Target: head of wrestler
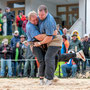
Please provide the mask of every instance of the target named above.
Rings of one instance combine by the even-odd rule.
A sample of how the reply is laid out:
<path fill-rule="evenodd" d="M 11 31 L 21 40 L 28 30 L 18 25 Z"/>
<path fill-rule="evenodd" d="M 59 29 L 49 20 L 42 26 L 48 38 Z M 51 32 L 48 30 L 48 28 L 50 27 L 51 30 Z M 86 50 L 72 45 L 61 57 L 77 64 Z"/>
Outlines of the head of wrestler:
<path fill-rule="evenodd" d="M 48 8 L 44 5 L 40 5 L 38 9 L 38 15 L 40 19 L 40 20 L 44 20 L 47 16 L 48 12 Z"/>
<path fill-rule="evenodd" d="M 37 13 L 35 11 L 31 11 L 30 13 L 29 11 L 28 18 L 28 19 L 32 24 L 37 25 L 38 23 Z"/>

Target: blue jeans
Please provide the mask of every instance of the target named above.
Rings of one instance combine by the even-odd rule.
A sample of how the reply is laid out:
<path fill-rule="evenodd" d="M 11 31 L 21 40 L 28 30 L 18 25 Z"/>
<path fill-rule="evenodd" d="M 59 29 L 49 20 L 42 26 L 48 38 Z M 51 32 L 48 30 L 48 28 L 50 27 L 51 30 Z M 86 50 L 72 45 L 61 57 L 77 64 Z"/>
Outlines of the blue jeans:
<path fill-rule="evenodd" d="M 21 75 L 22 76 L 24 72 L 24 69 L 25 61 L 19 61 L 18 64 L 18 71 L 17 69 L 18 73 L 19 77 Z M 23 68 L 22 66 L 23 63 Z"/>
<path fill-rule="evenodd" d="M 5 74 L 5 68 L 7 64 L 8 70 L 8 76 L 12 76 L 12 70 L 11 63 L 11 59 L 5 59 L 1 58 L 1 76 L 4 76 Z"/>
<path fill-rule="evenodd" d="M 38 47 L 34 47 L 33 50 L 34 55 L 36 56 L 40 64 L 39 71 L 39 76 L 45 76 L 46 79 L 51 80 L 52 80 L 54 76 L 55 66 L 55 57 L 60 49 L 60 47 L 54 46 L 49 46 L 46 52 L 44 52 L 44 50 L 42 48 Z"/>
<path fill-rule="evenodd" d="M 12 35 L 12 21 L 8 22 L 7 23 L 7 35 Z"/>
<path fill-rule="evenodd" d="M 18 75 L 17 74 L 17 72 L 18 62 L 14 61 L 12 63 L 13 75 L 14 76 Z"/>
<path fill-rule="evenodd" d="M 74 65 L 70 66 L 66 64 L 63 64 L 61 67 L 63 75 L 63 77 L 67 77 L 67 69 L 72 69 L 72 76 L 73 78 L 76 74 L 77 69 L 77 65 Z"/>
<path fill-rule="evenodd" d="M 24 72 L 24 76 L 28 76 L 28 69 L 30 68 L 31 69 L 30 74 L 31 77 L 34 77 L 34 73 L 35 65 L 35 61 L 33 61 L 27 60 L 25 63 Z"/>

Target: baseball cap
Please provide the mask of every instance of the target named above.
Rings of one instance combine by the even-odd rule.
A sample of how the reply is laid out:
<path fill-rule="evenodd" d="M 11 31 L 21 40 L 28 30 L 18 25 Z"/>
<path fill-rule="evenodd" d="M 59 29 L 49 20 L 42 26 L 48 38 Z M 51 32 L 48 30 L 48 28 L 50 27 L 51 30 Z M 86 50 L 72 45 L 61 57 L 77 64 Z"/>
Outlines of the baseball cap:
<path fill-rule="evenodd" d="M 14 32 L 14 34 L 19 33 L 17 30 Z"/>
<path fill-rule="evenodd" d="M 84 37 L 88 36 L 88 34 L 84 34 Z"/>
<path fill-rule="evenodd" d="M 8 44 L 8 39 L 3 39 L 3 44 Z"/>

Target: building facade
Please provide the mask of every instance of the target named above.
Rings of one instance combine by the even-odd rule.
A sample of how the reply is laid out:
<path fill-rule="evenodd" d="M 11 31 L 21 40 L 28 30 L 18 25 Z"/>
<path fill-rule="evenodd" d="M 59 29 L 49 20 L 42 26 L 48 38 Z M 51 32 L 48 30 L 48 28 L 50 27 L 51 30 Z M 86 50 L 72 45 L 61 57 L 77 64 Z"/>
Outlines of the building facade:
<path fill-rule="evenodd" d="M 42 4 L 46 5 L 48 8 L 50 13 L 55 17 L 57 24 L 60 24 L 63 28 L 65 27 L 69 29 L 71 31 L 75 30 L 76 28 L 79 32 L 81 37 L 86 33 L 88 33 L 89 35 L 90 31 L 89 23 L 90 21 L 90 17 L 89 13 L 90 14 L 89 10 L 90 6 L 89 7 L 90 3 L 90 0 L 0 0 L 0 8 L 2 8 L 4 13 L 5 9 L 5 7 L 8 7 L 6 6 L 10 7 L 12 12 L 14 13 L 15 17 L 17 16 L 20 10 L 23 10 L 24 14 L 27 16 L 30 11 L 33 10 L 37 11 L 38 6 Z M 16 23 L 14 23 L 13 26 L 14 29 L 16 29 Z"/>

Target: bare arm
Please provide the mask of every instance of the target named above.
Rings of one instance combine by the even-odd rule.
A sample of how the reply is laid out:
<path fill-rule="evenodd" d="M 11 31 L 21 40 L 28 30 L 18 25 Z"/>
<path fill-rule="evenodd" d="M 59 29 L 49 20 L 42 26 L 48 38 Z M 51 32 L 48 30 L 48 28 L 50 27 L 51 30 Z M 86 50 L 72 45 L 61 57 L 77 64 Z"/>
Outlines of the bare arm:
<path fill-rule="evenodd" d="M 44 44 L 48 43 L 52 41 L 52 36 L 46 36 L 43 41 L 40 42 L 40 44 Z"/>
<path fill-rule="evenodd" d="M 34 37 L 36 38 L 36 39 L 40 41 L 43 41 L 46 36 L 46 34 L 40 34 Z"/>
<path fill-rule="evenodd" d="M 36 39 L 40 41 L 43 41 L 45 39 L 46 35 L 47 34 L 40 34 L 34 37 L 36 38 Z M 55 30 L 53 34 L 53 35 L 57 35 L 57 30 Z"/>

